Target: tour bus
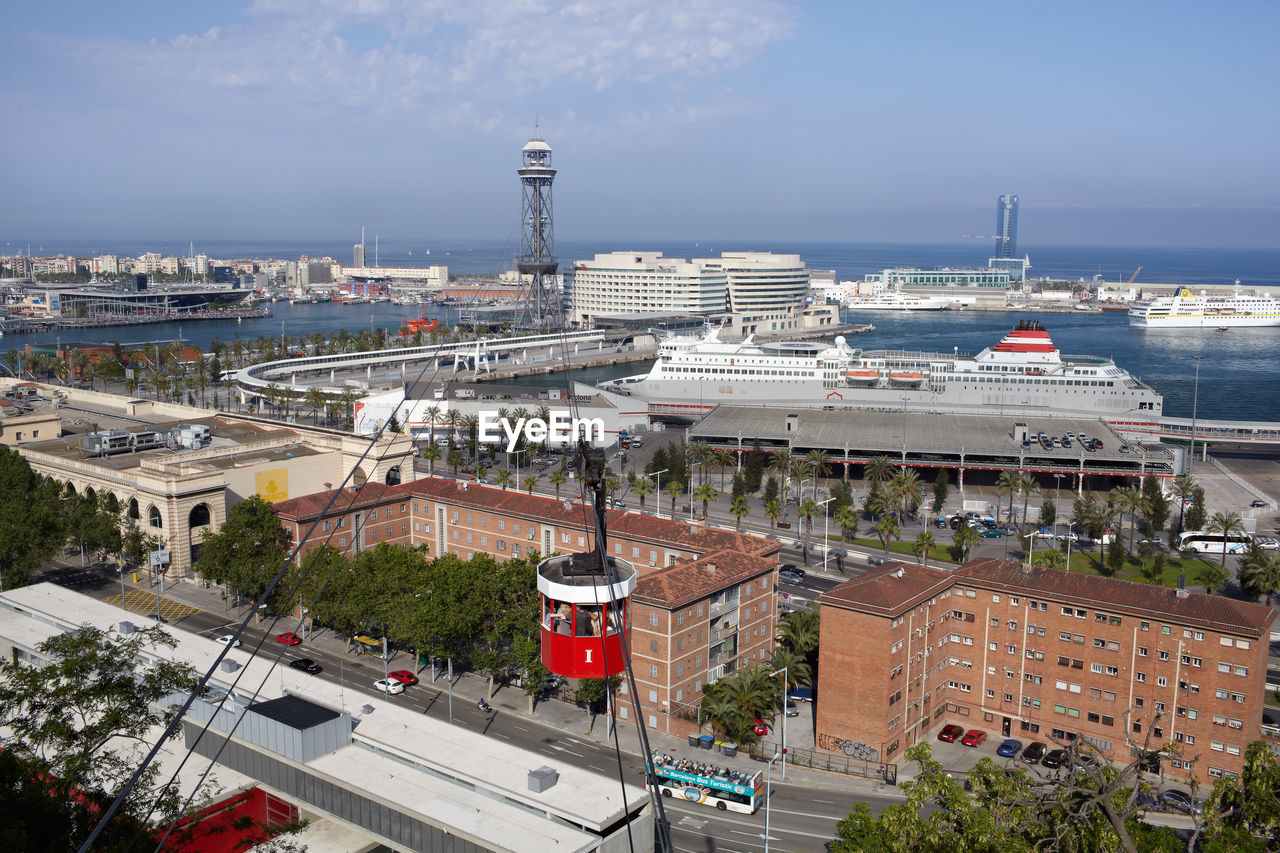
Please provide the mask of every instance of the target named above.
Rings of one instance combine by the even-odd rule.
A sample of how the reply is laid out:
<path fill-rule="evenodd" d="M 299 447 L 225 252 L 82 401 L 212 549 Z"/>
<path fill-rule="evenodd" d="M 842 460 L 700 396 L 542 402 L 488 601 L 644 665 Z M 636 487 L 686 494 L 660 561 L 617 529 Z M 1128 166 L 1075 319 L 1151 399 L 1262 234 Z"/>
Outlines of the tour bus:
<path fill-rule="evenodd" d="M 1242 552 L 1253 542 L 1253 536 L 1245 532 L 1236 533 L 1226 536 L 1220 533 L 1208 533 L 1200 531 L 1189 531 L 1181 534 L 1179 538 L 1179 549 L 1196 551 L 1200 553 L 1209 553 L 1222 554 L 1225 548 L 1226 553 L 1231 554 Z"/>
<path fill-rule="evenodd" d="M 752 815 L 764 802 L 764 773 L 759 771 L 738 770 L 666 755 L 655 752 L 650 765 L 658 780 L 658 787 L 663 797 L 677 797 L 690 803 L 712 806 L 720 810 L 731 810 Z"/>

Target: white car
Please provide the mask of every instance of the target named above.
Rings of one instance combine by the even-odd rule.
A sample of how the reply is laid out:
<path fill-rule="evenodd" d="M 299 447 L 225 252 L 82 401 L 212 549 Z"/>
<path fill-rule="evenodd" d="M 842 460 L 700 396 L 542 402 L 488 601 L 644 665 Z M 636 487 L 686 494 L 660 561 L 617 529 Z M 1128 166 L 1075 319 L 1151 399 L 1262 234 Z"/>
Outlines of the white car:
<path fill-rule="evenodd" d="M 217 638 L 217 642 L 224 645 L 229 645 L 233 647 L 241 647 L 241 641 L 234 639 L 234 635 L 224 635 Z"/>
<path fill-rule="evenodd" d="M 1262 550 L 1280 550 L 1280 540 L 1272 537 L 1259 536 L 1255 538 L 1255 542 Z"/>
<path fill-rule="evenodd" d="M 373 684 L 374 688 L 378 691 L 387 694 L 400 694 L 404 692 L 405 688 L 405 684 L 393 679 L 380 679 Z"/>
<path fill-rule="evenodd" d="M 1072 532 L 1057 534 L 1054 538 L 1058 541 L 1069 541 L 1074 543 L 1079 541 L 1080 537 L 1076 534 Z"/>

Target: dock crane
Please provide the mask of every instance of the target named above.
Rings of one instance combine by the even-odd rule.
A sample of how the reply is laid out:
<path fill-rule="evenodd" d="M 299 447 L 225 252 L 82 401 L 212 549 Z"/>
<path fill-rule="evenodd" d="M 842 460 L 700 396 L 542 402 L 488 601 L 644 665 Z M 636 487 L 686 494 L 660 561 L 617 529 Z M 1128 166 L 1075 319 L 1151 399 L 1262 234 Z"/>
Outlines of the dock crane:
<path fill-rule="evenodd" d="M 1126 283 L 1126 287 L 1131 285 L 1143 268 L 1141 264 L 1130 277 Z"/>

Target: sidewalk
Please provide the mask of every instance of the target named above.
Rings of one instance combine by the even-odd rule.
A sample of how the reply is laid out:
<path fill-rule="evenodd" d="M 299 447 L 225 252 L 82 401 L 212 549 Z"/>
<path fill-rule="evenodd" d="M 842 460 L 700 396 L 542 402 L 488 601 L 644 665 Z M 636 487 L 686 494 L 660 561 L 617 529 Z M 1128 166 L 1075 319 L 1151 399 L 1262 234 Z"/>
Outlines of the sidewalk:
<path fill-rule="evenodd" d="M 598 715 L 592 727 L 586 712 L 571 702 L 555 699 L 537 702 L 533 716 L 528 715 L 528 699 L 519 687 L 500 686 L 490 701 L 497 714 L 514 717 L 546 727 L 554 732 L 603 745 L 612 745 L 606 718 Z M 857 794 L 896 795 L 897 788 L 868 780 L 787 765 L 786 782 L 807 787 Z M 229 621 L 244 619 L 245 606 L 227 611 L 220 587 L 203 588 L 199 583 L 180 582 L 165 589 L 164 596 L 225 618 Z M 358 657 L 348 651 L 346 642 L 326 628 L 306 638 L 304 645 L 294 650 L 310 647 L 349 659 L 348 667 L 355 673 L 381 675 L 380 657 Z M 390 669 L 406 668 L 417 673 L 421 681 L 414 689 L 417 699 L 446 699 L 449 694 L 444 670 L 437 670 L 434 684 L 430 667 L 419 668 L 411 662 L 411 654 L 399 652 L 388 663 Z M 648 730 L 649 748 L 669 755 L 701 761 L 717 762 L 720 754 L 689 746 L 687 739 Z M 458 707 L 476 703 L 486 692 L 489 680 L 481 674 L 454 672 L 453 697 Z M 634 721 L 618 719 L 617 740 L 621 749 L 639 760 L 644 754 Z M 296 619 L 280 619 L 274 628 L 275 632 L 297 630 Z M 739 766 L 752 760 L 740 753 L 733 761 Z M 781 781 L 780 768 L 774 767 L 774 783 Z M 130 588 L 155 590 L 149 586 L 128 584 Z M 260 627 L 266 629 L 271 622 L 264 620 Z M 255 619 L 249 627 L 259 627 Z"/>

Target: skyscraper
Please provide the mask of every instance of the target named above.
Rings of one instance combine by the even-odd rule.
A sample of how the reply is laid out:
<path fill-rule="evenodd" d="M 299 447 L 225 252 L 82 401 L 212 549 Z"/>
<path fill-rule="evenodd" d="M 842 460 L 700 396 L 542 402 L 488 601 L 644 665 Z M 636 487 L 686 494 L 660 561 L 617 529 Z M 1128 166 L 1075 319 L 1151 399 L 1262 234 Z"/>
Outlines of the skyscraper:
<path fill-rule="evenodd" d="M 1017 223 L 1018 209 L 1018 195 L 1006 194 L 999 197 L 997 208 L 997 229 L 995 253 L 995 258 L 1016 258 Z"/>
<path fill-rule="evenodd" d="M 362 230 L 361 241 L 353 245 L 353 266 L 359 268 L 363 268 L 365 264 L 364 228 L 362 225 Z"/>

